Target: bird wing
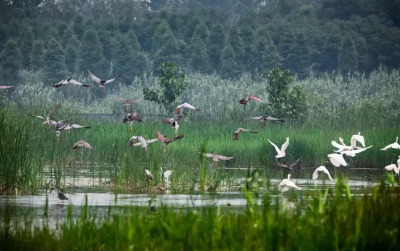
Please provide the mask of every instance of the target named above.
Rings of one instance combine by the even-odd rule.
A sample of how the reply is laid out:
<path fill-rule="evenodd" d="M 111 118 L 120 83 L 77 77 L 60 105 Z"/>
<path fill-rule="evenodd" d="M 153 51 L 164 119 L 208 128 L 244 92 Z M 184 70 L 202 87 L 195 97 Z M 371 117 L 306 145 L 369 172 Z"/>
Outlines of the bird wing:
<path fill-rule="evenodd" d="M 149 144 L 153 143 L 159 140 L 157 138 L 155 139 L 146 140 L 146 143 Z"/>
<path fill-rule="evenodd" d="M 60 103 L 46 116 L 49 117 L 50 117 L 52 113 L 53 113 L 58 110 L 61 106 L 61 103 Z"/>
<path fill-rule="evenodd" d="M 260 117 L 249 117 L 252 119 L 260 120 L 264 117 L 262 116 L 258 116 Z"/>
<path fill-rule="evenodd" d="M 93 74 L 87 69 L 88 72 L 91 79 L 95 82 L 99 84 L 101 83 L 101 79 L 97 77 Z"/>
<path fill-rule="evenodd" d="M 288 136 L 285 142 L 282 146 L 281 148 L 281 152 L 285 152 L 289 144 L 289 138 Z"/>
<path fill-rule="evenodd" d="M 239 133 L 235 131 L 232 135 L 232 137 L 231 135 L 232 140 L 238 140 L 239 136 Z"/>
<path fill-rule="evenodd" d="M 176 119 L 170 118 L 163 118 L 162 121 L 162 123 L 171 125 L 175 120 Z"/>
<path fill-rule="evenodd" d="M 312 178 L 314 180 L 318 178 L 318 172 L 319 172 L 321 167 L 318 167 L 318 169 L 317 167 L 313 173 Z"/>
<path fill-rule="evenodd" d="M 138 138 L 141 143 L 146 144 L 146 141 L 143 136 L 139 136 Z"/>
<path fill-rule="evenodd" d="M 113 97 L 116 99 L 124 103 L 127 101 L 123 98 L 121 97 L 120 97 Z"/>
<path fill-rule="evenodd" d="M 144 99 L 133 99 L 132 100 L 128 100 L 127 99 L 126 104 L 132 104 L 142 100 Z"/>
<path fill-rule="evenodd" d="M 339 165 L 347 166 L 347 164 L 345 160 L 344 159 L 342 154 L 328 154 L 328 157 L 333 165 L 337 167 L 341 166 Z"/>
<path fill-rule="evenodd" d="M 196 108 L 192 105 L 186 102 L 182 104 L 181 107 L 184 107 L 195 110 Z"/>
<path fill-rule="evenodd" d="M 156 137 L 157 139 L 165 143 L 165 142 L 167 139 L 157 130 L 155 131 Z"/>
<path fill-rule="evenodd" d="M 178 109 L 178 107 L 174 109 L 173 114 L 176 115 L 180 115 L 181 111 L 181 110 L 180 106 Z"/>
<path fill-rule="evenodd" d="M 76 80 L 72 79 L 68 81 L 70 83 L 75 85 L 79 85 L 83 86 L 84 85 Z"/>
<path fill-rule="evenodd" d="M 346 144 L 344 142 L 343 138 L 339 137 L 339 139 L 340 143 L 344 146 L 346 146 Z"/>
<path fill-rule="evenodd" d="M 354 148 L 356 145 L 356 141 L 360 142 L 360 143 L 364 148 L 365 146 L 365 141 L 363 136 L 359 135 L 353 135 L 351 138 L 351 144 Z"/>
<path fill-rule="evenodd" d="M 321 168 L 320 172 L 322 169 L 323 172 L 327 174 L 329 179 L 332 181 L 334 181 L 329 172 L 324 165 L 323 168 Z"/>
<path fill-rule="evenodd" d="M 249 98 L 251 100 L 258 101 L 256 102 L 266 103 L 260 99 L 260 98 L 255 95 L 250 95 Z"/>
<path fill-rule="evenodd" d="M 180 139 L 184 137 L 183 133 L 182 135 L 179 135 L 172 139 L 173 141 L 176 140 Z"/>
<path fill-rule="evenodd" d="M 105 81 L 104 85 L 105 85 L 112 82 L 121 76 L 123 75 L 121 74 L 119 74 L 119 75 L 112 79 L 110 79 L 106 81 Z"/>
<path fill-rule="evenodd" d="M 352 151 L 356 154 L 364 151 L 372 147 L 374 145 L 372 145 L 370 146 L 356 150 L 354 150 Z"/>
<path fill-rule="evenodd" d="M 385 147 L 379 150 L 386 150 L 393 147 L 393 144 L 390 144 Z"/>
<path fill-rule="evenodd" d="M 83 144 L 84 147 L 89 149 L 93 149 L 91 145 L 87 142 L 84 140 L 83 140 L 78 141 L 82 144 Z"/>
<path fill-rule="evenodd" d="M 27 116 L 36 117 L 41 119 L 45 119 L 43 118 L 45 117 L 36 115 L 26 114 Z"/>
<path fill-rule="evenodd" d="M 202 153 L 203 156 L 209 158 L 213 157 L 214 155 L 215 154 L 206 153 Z"/>
<path fill-rule="evenodd" d="M 220 160 L 230 160 L 234 157 L 228 157 L 220 155 L 215 155 L 214 158 L 216 158 Z"/>
<path fill-rule="evenodd" d="M 83 126 L 73 123 L 70 124 L 71 127 L 76 129 L 83 128 L 90 128 L 93 126 Z"/>
<path fill-rule="evenodd" d="M 386 166 L 385 165 L 384 169 L 389 171 L 393 171 L 393 170 L 397 169 L 397 166 L 395 164 L 391 164 Z"/>
<path fill-rule="evenodd" d="M 139 122 L 143 121 L 142 120 L 141 116 L 137 113 L 133 113 L 132 116 L 133 119 Z"/>
<path fill-rule="evenodd" d="M 63 85 L 65 81 L 67 85 L 69 83 L 64 80 L 66 79 L 62 80 L 56 84 L 51 87 L 53 87 L 57 88 Z"/>
<path fill-rule="evenodd" d="M 14 86 L 0 86 L 0 89 L 5 89 L 12 88 Z"/>
<path fill-rule="evenodd" d="M 301 159 L 297 159 L 297 160 L 289 165 L 290 168 L 292 168 L 298 164 Z"/>
<path fill-rule="evenodd" d="M 280 149 L 276 146 L 278 145 L 276 145 L 268 139 L 269 142 L 274 146 L 276 151 L 277 151 L 278 155 L 280 153 Z"/>
<path fill-rule="evenodd" d="M 333 146 L 341 150 L 343 149 L 343 145 L 338 144 L 336 141 L 333 141 L 331 142 L 332 146 Z"/>

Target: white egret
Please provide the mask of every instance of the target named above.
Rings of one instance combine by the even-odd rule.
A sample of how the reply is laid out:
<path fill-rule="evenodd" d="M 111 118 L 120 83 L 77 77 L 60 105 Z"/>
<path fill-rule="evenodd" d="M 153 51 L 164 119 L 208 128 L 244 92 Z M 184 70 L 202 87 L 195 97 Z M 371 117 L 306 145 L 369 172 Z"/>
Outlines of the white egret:
<path fill-rule="evenodd" d="M 332 181 L 334 181 L 331 176 L 329 172 L 326 168 L 325 166 L 321 166 L 317 168 L 316 169 L 313 173 L 312 179 L 314 180 L 318 178 L 318 172 L 322 171 L 323 172 L 327 174 L 329 179 Z"/>
<path fill-rule="evenodd" d="M 328 154 L 328 157 L 330 161 L 334 166 L 339 167 L 342 165 L 343 166 L 347 166 L 347 164 L 343 157 L 343 153 L 334 153 L 332 154 Z"/>
<path fill-rule="evenodd" d="M 290 174 L 288 174 L 288 178 L 287 179 L 283 179 L 280 183 L 279 186 L 279 190 L 282 192 L 284 192 L 290 189 L 290 188 L 294 189 L 301 190 L 301 188 L 297 186 L 296 186 L 294 182 L 290 180 Z"/>
<path fill-rule="evenodd" d="M 285 142 L 281 147 L 281 149 L 278 148 L 277 145 L 276 145 L 268 139 L 269 142 L 274 146 L 276 151 L 277 151 L 277 155 L 274 157 L 278 158 L 285 157 L 286 153 L 285 152 L 289 144 L 289 137 L 287 137 Z"/>

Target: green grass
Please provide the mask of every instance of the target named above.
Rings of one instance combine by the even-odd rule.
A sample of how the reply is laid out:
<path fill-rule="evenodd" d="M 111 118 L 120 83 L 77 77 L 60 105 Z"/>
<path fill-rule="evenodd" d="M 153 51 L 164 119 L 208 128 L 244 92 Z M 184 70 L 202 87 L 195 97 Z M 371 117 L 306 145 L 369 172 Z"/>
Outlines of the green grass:
<path fill-rule="evenodd" d="M 215 184 L 215 178 L 207 169 L 212 160 L 203 158 L 198 152 L 210 152 L 235 157 L 229 163 L 230 167 L 248 167 L 253 166 L 262 167 L 267 170 L 276 163 L 274 147 L 268 143 L 268 138 L 279 146 L 285 142 L 286 137 L 291 137 L 286 159 L 279 161 L 290 162 L 302 157 L 302 167 L 315 167 L 326 164 L 327 156 L 333 149 L 330 143 L 341 135 L 349 145 L 350 136 L 359 132 L 354 130 L 329 128 L 324 130 L 316 129 L 306 125 L 285 124 L 281 126 L 270 123 L 264 129 L 254 120 L 236 120 L 192 121 L 182 122 L 179 132 L 186 136 L 182 139 L 174 142 L 165 149 L 159 141 L 149 145 L 147 153 L 139 147 L 128 147 L 127 142 L 134 134 L 141 134 L 147 139 L 154 138 L 156 129 L 172 138 L 174 130 L 158 121 L 148 121 L 133 124 L 133 131 L 129 132 L 129 126 L 121 123 L 70 120 L 83 125 L 93 125 L 92 129 L 73 129 L 70 134 L 62 132 L 58 143 L 54 131 L 41 124 L 39 119 L 28 117 L 18 111 L 11 112 L 3 111 L 0 116 L 1 143 L 0 162 L 0 191 L 7 188 L 19 189 L 20 193 L 37 193 L 41 188 L 50 186 L 50 180 L 44 178 L 43 171 L 49 169 L 53 179 L 52 184 L 62 185 L 63 176 L 70 170 L 79 170 L 81 161 L 93 167 L 90 171 L 110 180 L 116 189 L 140 190 L 144 188 L 145 181 L 144 168 L 150 169 L 157 178 L 153 185 L 158 185 L 160 180 L 159 173 L 160 168 L 174 170 L 173 185 L 179 190 L 185 190 L 197 183 Z M 379 149 L 394 141 L 399 128 L 363 130 L 367 145 L 375 146 L 349 160 L 349 167 L 380 168 L 397 160 L 396 150 L 379 151 Z M 259 134 L 242 133 L 238 141 L 231 141 L 231 135 L 239 126 L 259 131 Z M 80 139 L 84 139 L 97 149 L 93 150 L 84 149 L 71 150 L 72 145 Z M 229 164 L 219 161 L 218 166 L 223 167 Z M 201 166 L 205 167 L 199 172 Z"/>
<path fill-rule="evenodd" d="M 352 197 L 348 187 L 339 182 L 335 190 L 329 189 L 304 193 L 302 197 L 290 196 L 286 198 L 271 196 L 267 193 L 263 195 L 261 205 L 253 204 L 258 195 L 245 194 L 248 203 L 244 210 L 238 210 L 227 207 L 209 207 L 194 209 L 179 209 L 163 207 L 156 208 L 155 212 L 145 208 L 131 207 L 128 213 L 120 214 L 120 209 L 111 206 L 108 215 L 101 217 L 88 213 L 87 205 L 83 207 L 79 218 L 72 218 L 72 205 L 65 220 L 57 223 L 56 229 L 51 229 L 46 214 L 48 209 L 44 209 L 45 214 L 43 226 L 36 226 L 28 219 L 24 222 L 12 220 L 10 210 L 3 210 L 0 214 L 4 222 L 0 228 L 0 236 L 1 250 L 171 250 L 372 250 L 398 250 L 400 246 L 400 201 L 398 188 L 388 187 L 383 183 L 370 194 L 359 197 Z"/>

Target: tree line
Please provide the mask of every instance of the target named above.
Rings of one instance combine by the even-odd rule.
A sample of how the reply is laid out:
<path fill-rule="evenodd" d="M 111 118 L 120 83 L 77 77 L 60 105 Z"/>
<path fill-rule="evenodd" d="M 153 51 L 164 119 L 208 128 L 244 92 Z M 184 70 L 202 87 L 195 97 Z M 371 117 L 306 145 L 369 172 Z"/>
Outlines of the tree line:
<path fill-rule="evenodd" d="M 400 12 L 393 11 L 400 8 L 400 0 L 322 0 L 318 1 L 302 0 L 258 1 L 254 0 L 194 1 L 129 1 L 125 0 L 111 1 L 100 0 L 93 4 L 89 1 L 24 0 L 20 1 L 2 1 L 0 5 L 0 74 L 3 81 L 18 83 L 18 70 L 42 71 L 49 85 L 68 76 L 77 76 L 89 69 L 95 74 L 105 78 L 123 72 L 122 81 L 129 85 L 134 78 L 153 72 L 159 73 L 162 62 L 175 62 L 183 69 L 209 74 L 218 74 L 225 78 L 237 78 L 245 72 L 264 77 L 273 69 L 277 67 L 288 69 L 299 78 L 306 78 L 310 73 L 337 72 L 344 74 L 357 71 L 368 73 L 382 65 L 390 69 L 398 68 L 400 63 Z"/>

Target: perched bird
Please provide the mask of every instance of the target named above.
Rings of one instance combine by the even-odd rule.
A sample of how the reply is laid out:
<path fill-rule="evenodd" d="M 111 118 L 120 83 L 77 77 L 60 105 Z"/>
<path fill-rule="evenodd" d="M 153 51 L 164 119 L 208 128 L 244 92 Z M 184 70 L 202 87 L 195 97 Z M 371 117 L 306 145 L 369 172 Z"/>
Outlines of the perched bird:
<path fill-rule="evenodd" d="M 128 111 L 129 108 L 132 104 L 140 101 L 144 99 L 137 99 L 127 100 L 121 97 L 113 97 L 116 99 L 122 102 L 123 104 L 124 107 L 125 105 L 125 111 Z"/>
<path fill-rule="evenodd" d="M 57 192 L 56 193 L 57 198 L 59 198 L 61 200 L 68 200 L 68 196 L 67 198 L 63 193 L 60 192 L 59 188 L 58 189 L 57 187 L 53 189 Z"/>
<path fill-rule="evenodd" d="M 252 134 L 256 133 L 260 133 L 256 131 L 252 131 L 247 129 L 242 128 L 238 128 L 232 135 L 232 137 L 231 135 L 232 140 L 238 140 L 241 133 L 242 132 L 251 132 Z"/>
<path fill-rule="evenodd" d="M 98 85 L 101 89 L 102 90 L 104 89 L 106 85 L 112 82 L 121 76 L 123 74 L 120 74 L 114 78 L 113 79 L 105 80 L 101 80 L 101 79 L 97 77 L 88 70 L 90 69 L 87 69 L 87 70 L 89 74 L 91 79 L 98 84 Z"/>
<path fill-rule="evenodd" d="M 182 138 L 185 136 L 182 134 L 177 136 L 171 139 L 168 139 L 161 134 L 158 130 L 155 131 L 156 135 L 156 138 L 164 143 L 164 146 L 166 146 L 173 142 L 174 141 Z"/>
<path fill-rule="evenodd" d="M 128 146 L 140 146 L 145 149 L 143 150 L 146 151 L 147 151 L 147 145 L 148 145 L 157 141 L 159 140 L 157 139 L 145 140 L 142 135 L 134 135 L 128 142 Z M 136 143 L 137 139 L 139 142 Z"/>
<path fill-rule="evenodd" d="M 328 154 L 328 157 L 330 161 L 334 166 L 339 167 L 342 165 L 343 166 L 347 166 L 347 164 L 343 157 L 343 153 L 334 153 L 332 154 Z"/>
<path fill-rule="evenodd" d="M 370 146 L 365 148 L 361 148 L 356 150 L 350 150 L 342 151 L 341 153 L 346 155 L 348 156 L 355 157 L 355 155 L 368 149 L 372 147 L 372 145 Z"/>
<path fill-rule="evenodd" d="M 359 131 L 358 135 L 352 135 L 350 142 L 351 142 L 351 147 L 352 145 L 355 149 L 357 147 L 356 145 L 357 141 L 361 144 L 364 149 L 365 147 L 365 141 L 363 135 L 362 137 L 360 132 Z"/>
<path fill-rule="evenodd" d="M 314 179 L 314 180 L 318 178 L 318 172 L 322 171 L 323 172 L 327 174 L 329 179 L 332 181 L 334 181 L 331 176 L 329 172 L 326 168 L 325 166 L 321 166 L 317 168 L 316 169 L 313 173 L 312 179 Z"/>
<path fill-rule="evenodd" d="M 153 174 L 147 169 L 145 169 L 145 173 L 146 175 L 148 180 L 153 180 L 154 178 Z"/>
<path fill-rule="evenodd" d="M 94 149 L 89 143 L 81 139 L 82 140 L 77 141 L 72 148 L 73 149 L 77 149 L 79 147 L 84 147 L 90 149 Z"/>
<path fill-rule="evenodd" d="M 274 157 L 278 158 L 285 157 L 286 153 L 285 152 L 289 144 L 289 137 L 287 137 L 285 142 L 281 147 L 281 149 L 278 148 L 277 145 L 276 145 L 268 139 L 269 142 L 274 146 L 277 153 L 278 154 Z"/>
<path fill-rule="evenodd" d="M 175 135 L 177 135 L 179 127 L 180 126 L 178 122 L 179 122 L 181 117 L 176 118 L 178 119 L 172 118 L 164 118 L 162 119 L 162 123 L 171 125 L 171 126 L 175 131 Z"/>
<path fill-rule="evenodd" d="M 243 105 L 247 104 L 248 101 L 253 100 L 257 102 L 264 103 L 264 104 L 272 106 L 272 104 L 268 103 L 265 102 L 261 100 L 258 96 L 254 95 L 251 95 L 245 98 L 240 100 L 239 103 Z"/>
<path fill-rule="evenodd" d="M 0 89 L 8 89 L 14 87 L 12 86 L 0 86 Z"/>
<path fill-rule="evenodd" d="M 213 161 L 218 162 L 220 160 L 230 160 L 234 158 L 232 157 L 228 157 L 221 155 L 214 154 L 208 153 L 202 153 L 202 155 L 208 158 L 212 158 Z"/>
<path fill-rule="evenodd" d="M 282 119 L 280 119 L 274 118 L 269 115 L 263 115 L 265 116 L 254 117 L 250 117 L 251 119 L 260 120 L 262 126 L 264 125 L 265 121 L 280 121 L 282 123 L 286 121 Z"/>
<path fill-rule="evenodd" d="M 132 127 L 133 121 L 142 122 L 142 120 L 141 116 L 137 113 L 136 112 L 134 113 L 130 113 L 126 114 L 123 120 L 123 123 L 126 123 L 128 120 L 130 123 L 130 131 L 132 131 Z"/>
<path fill-rule="evenodd" d="M 67 78 L 63 80 L 52 86 L 53 87 L 57 88 L 60 87 L 65 86 L 69 84 L 77 85 L 85 87 L 90 87 L 89 85 L 83 84 L 79 82 L 78 81 L 71 78 Z"/>
<path fill-rule="evenodd" d="M 46 125 L 50 126 L 50 116 L 61 107 L 61 103 L 59 103 L 48 115 L 43 117 L 44 116 L 33 115 L 29 114 L 25 114 L 28 116 L 35 117 L 42 119 L 42 124 L 48 124 Z"/>
<path fill-rule="evenodd" d="M 386 150 L 390 148 L 396 149 L 400 149 L 400 145 L 396 142 L 398 142 L 398 137 L 396 137 L 396 141 L 394 143 L 390 144 L 385 147 L 379 150 Z"/>
<path fill-rule="evenodd" d="M 283 179 L 280 183 L 278 187 L 280 188 L 278 189 L 282 192 L 288 191 L 290 188 L 298 190 L 303 190 L 300 187 L 296 186 L 296 184 L 292 181 L 290 180 L 290 176 L 292 175 L 288 174 L 288 178 L 287 179 Z"/>
<path fill-rule="evenodd" d="M 289 169 L 292 170 L 292 168 L 296 166 L 300 161 L 302 159 L 297 159 L 296 161 L 288 165 L 284 164 L 278 162 L 277 165 L 278 166 L 284 167 Z"/>
<path fill-rule="evenodd" d="M 174 114 L 180 114 L 181 109 L 186 108 L 198 111 L 201 111 L 201 109 L 197 108 L 185 101 L 183 102 L 179 105 L 178 105 L 174 111 Z"/>

